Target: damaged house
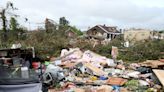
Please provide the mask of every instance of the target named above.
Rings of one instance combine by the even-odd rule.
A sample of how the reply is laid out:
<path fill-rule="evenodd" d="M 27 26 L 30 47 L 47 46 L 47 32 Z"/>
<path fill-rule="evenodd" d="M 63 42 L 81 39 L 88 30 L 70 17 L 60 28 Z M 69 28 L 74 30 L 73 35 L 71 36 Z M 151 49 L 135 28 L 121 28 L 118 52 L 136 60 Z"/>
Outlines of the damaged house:
<path fill-rule="evenodd" d="M 152 35 L 151 32 L 153 31 L 146 29 L 129 29 L 130 30 L 126 30 L 124 33 L 124 39 L 125 41 L 129 41 L 134 42 L 147 40 L 151 39 Z"/>
<path fill-rule="evenodd" d="M 119 31 L 118 31 L 116 26 L 111 26 L 101 25 L 97 25 L 91 28 L 87 31 L 87 35 L 91 38 L 99 38 L 111 40 L 115 38 L 121 34 Z"/>
<path fill-rule="evenodd" d="M 65 35 L 69 38 L 75 38 L 79 35 L 77 33 L 70 28 L 69 29 L 65 31 Z"/>

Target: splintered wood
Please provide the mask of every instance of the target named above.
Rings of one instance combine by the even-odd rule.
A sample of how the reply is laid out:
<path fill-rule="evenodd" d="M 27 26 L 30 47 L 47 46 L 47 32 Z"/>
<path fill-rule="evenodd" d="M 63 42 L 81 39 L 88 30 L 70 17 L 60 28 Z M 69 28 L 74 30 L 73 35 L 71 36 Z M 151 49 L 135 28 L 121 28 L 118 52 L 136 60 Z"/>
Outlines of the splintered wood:
<path fill-rule="evenodd" d="M 85 63 L 84 66 L 90 69 L 91 71 L 92 69 L 92 73 L 93 71 L 96 75 L 101 76 L 106 74 L 104 71 L 94 66 L 89 63 Z"/>
<path fill-rule="evenodd" d="M 164 88 L 164 70 L 153 69 L 153 71 L 163 86 Z"/>

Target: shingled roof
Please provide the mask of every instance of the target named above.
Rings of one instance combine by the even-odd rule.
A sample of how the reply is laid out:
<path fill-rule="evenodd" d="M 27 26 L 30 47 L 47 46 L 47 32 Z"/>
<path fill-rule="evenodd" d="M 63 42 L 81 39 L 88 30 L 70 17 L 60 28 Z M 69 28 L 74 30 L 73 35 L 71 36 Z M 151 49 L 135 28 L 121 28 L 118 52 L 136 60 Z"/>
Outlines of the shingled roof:
<path fill-rule="evenodd" d="M 97 25 L 93 27 L 90 29 L 97 27 L 98 27 L 103 31 L 110 34 L 119 34 L 121 33 L 117 30 L 117 26 L 109 26 L 101 25 Z"/>
<path fill-rule="evenodd" d="M 108 33 L 109 32 L 120 33 L 117 29 L 117 27 L 115 26 L 110 26 L 100 25 L 96 25 L 103 30 Z"/>

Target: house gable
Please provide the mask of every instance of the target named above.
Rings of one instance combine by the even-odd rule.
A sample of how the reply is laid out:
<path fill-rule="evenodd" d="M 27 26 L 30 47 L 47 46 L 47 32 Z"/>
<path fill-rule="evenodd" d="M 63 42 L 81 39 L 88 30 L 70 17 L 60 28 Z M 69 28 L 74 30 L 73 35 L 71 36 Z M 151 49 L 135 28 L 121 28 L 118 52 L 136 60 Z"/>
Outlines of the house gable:
<path fill-rule="evenodd" d="M 96 36 L 95 35 L 106 33 L 100 28 L 101 27 L 95 26 L 93 27 L 87 31 L 87 34 L 91 36 L 92 35 Z"/>
<path fill-rule="evenodd" d="M 87 31 L 87 35 L 93 37 L 101 37 L 105 39 L 112 39 L 116 37 L 116 36 L 121 34 L 121 33 L 117 31 L 117 27 L 108 27 L 104 25 L 104 26 L 101 25 L 97 25 L 93 27 Z"/>

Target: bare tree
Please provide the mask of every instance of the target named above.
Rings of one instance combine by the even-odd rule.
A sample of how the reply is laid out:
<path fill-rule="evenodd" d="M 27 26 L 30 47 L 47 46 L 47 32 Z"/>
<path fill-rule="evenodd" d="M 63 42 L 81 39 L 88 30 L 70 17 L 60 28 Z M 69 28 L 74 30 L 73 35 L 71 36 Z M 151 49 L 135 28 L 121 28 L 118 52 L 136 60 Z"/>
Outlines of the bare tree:
<path fill-rule="evenodd" d="M 0 13 L 2 21 L 2 29 L 4 33 L 2 37 L 4 42 L 5 40 L 6 42 L 7 36 L 7 21 L 6 14 L 8 14 L 12 16 L 17 16 L 15 17 L 19 16 L 8 11 L 12 10 L 16 10 L 18 9 L 14 7 L 13 4 L 14 3 L 9 2 L 7 3 L 5 8 L 2 8 L 2 11 Z"/>

